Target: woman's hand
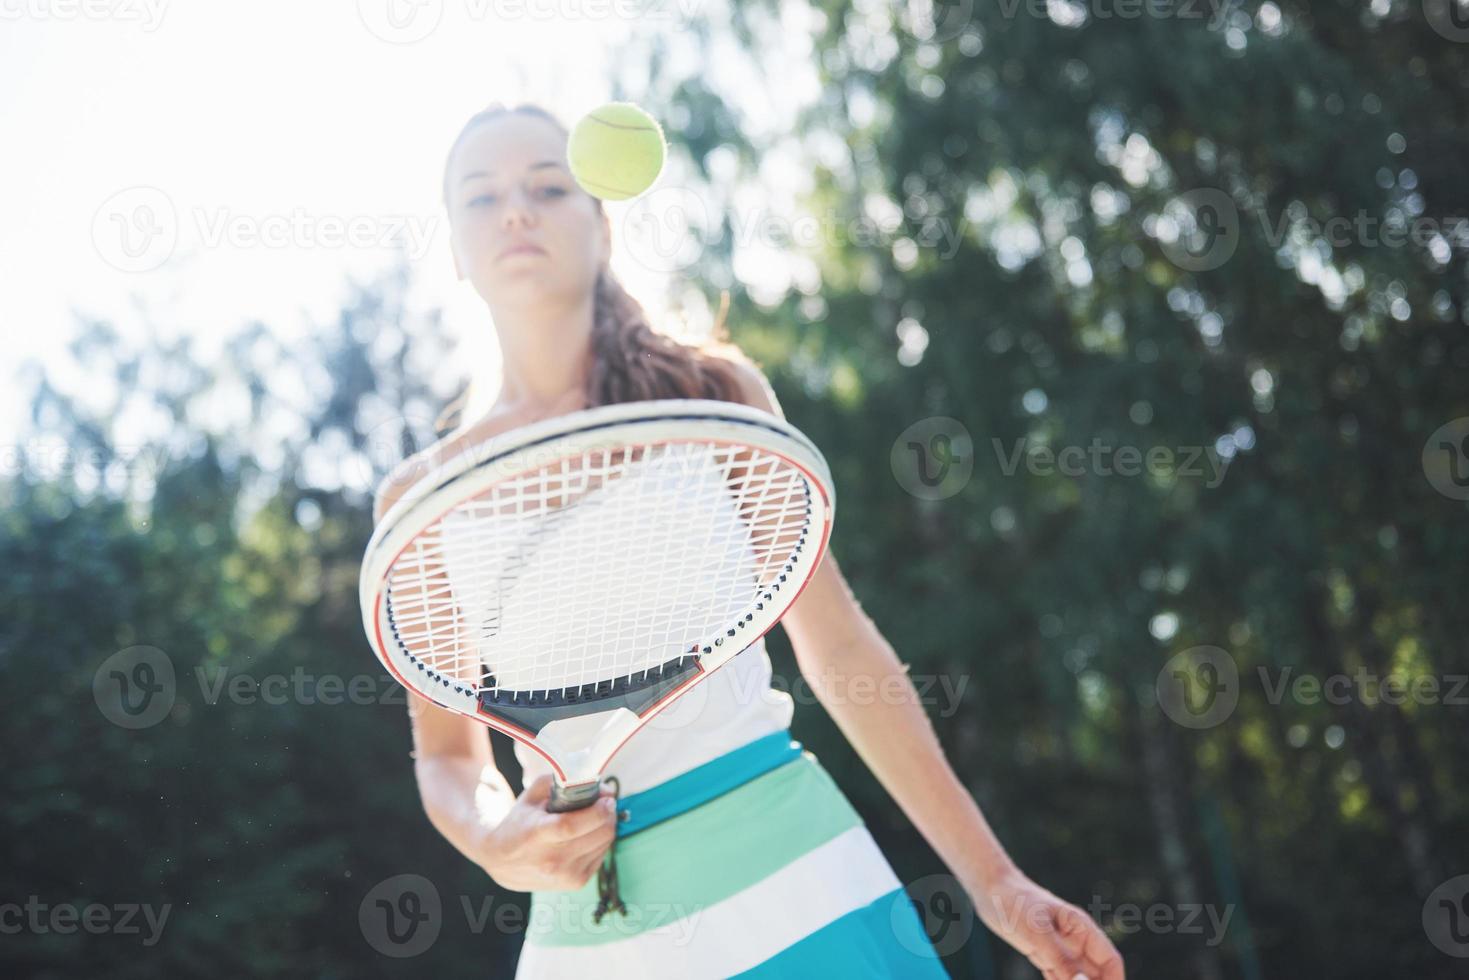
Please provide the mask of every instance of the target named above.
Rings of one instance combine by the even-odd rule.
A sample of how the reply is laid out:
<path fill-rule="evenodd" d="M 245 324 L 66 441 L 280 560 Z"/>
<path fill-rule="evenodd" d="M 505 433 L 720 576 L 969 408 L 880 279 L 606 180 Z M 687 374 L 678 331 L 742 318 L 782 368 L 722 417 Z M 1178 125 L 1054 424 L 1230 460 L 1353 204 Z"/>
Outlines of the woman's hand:
<path fill-rule="evenodd" d="M 578 890 L 592 878 L 616 836 L 616 802 L 610 789 L 604 786 L 598 802 L 583 809 L 562 813 L 549 812 L 546 808 L 552 784 L 551 777 L 545 774 L 526 787 L 494 829 L 487 834 L 478 850 L 478 864 L 503 888 L 521 892 Z"/>
<path fill-rule="evenodd" d="M 1012 869 L 990 882 L 975 895 L 978 915 L 992 931 L 1028 958 L 1047 980 L 1123 980 L 1125 975 L 1120 955 L 1097 923 L 1080 909 L 1060 899 L 1019 872 Z"/>

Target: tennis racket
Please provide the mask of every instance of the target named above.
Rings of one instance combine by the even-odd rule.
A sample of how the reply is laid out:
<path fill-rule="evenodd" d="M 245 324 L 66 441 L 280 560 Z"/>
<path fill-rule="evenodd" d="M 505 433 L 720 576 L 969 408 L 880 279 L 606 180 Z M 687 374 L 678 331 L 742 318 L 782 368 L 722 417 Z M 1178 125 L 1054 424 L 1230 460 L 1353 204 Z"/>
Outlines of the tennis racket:
<path fill-rule="evenodd" d="M 378 658 L 401 684 L 435 703 L 503 732 L 545 757 L 554 775 L 550 810 L 576 810 L 597 800 L 604 770 L 619 748 L 648 721 L 764 635 L 793 603 L 820 563 L 829 539 L 835 504 L 828 467 L 811 440 L 777 416 L 744 405 L 704 400 L 657 400 L 599 407 L 532 424 L 494 437 L 417 480 L 378 522 L 365 553 L 359 585 L 364 626 Z"/>

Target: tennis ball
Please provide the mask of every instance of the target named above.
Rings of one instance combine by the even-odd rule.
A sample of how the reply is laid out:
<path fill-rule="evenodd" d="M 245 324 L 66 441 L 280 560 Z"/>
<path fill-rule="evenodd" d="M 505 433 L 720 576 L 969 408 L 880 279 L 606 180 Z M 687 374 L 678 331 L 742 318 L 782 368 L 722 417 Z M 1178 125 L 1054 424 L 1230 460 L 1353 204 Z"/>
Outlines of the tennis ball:
<path fill-rule="evenodd" d="M 582 117 L 571 131 L 567 151 L 568 162 L 572 175 L 581 187 L 593 196 L 610 201 L 622 201 L 639 195 L 652 186 L 662 170 L 666 150 L 662 128 L 648 113 L 631 102 L 612 102 L 604 105 Z"/>

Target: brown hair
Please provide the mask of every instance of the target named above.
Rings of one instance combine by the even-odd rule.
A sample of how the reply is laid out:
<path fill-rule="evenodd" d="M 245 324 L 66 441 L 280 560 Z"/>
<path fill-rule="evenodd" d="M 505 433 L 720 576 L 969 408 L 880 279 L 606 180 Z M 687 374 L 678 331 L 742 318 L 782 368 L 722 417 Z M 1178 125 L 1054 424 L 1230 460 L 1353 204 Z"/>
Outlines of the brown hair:
<path fill-rule="evenodd" d="M 608 270 L 602 270 L 595 285 L 594 320 L 591 337 L 592 357 L 586 384 L 587 407 L 662 398 L 703 398 L 739 402 L 739 388 L 731 366 L 732 361 L 749 362 L 743 352 L 727 340 L 724 323 L 729 301 L 728 290 L 722 293 L 719 313 L 710 339 L 695 347 L 653 329 L 644 310 Z M 520 104 L 513 108 L 496 103 L 470 117 L 451 147 L 445 165 L 443 194 L 446 210 L 450 207 L 449 170 L 460 143 L 474 127 L 509 114 L 524 114 L 547 120 L 569 139 L 569 132 L 550 112 L 532 104 Z M 441 433 L 461 425 L 471 388 L 467 387 L 441 414 L 434 427 Z M 599 210 L 606 206 L 596 197 Z"/>

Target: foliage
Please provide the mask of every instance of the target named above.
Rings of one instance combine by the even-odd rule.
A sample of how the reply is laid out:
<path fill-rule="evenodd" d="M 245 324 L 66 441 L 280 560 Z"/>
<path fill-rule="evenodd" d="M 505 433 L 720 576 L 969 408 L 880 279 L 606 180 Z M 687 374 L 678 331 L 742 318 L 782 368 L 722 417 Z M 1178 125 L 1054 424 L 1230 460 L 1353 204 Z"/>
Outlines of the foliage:
<path fill-rule="evenodd" d="M 726 146 L 748 168 L 794 146 L 813 179 L 801 204 L 830 231 L 819 249 L 790 248 L 793 288 L 769 303 L 737 290 L 732 333 L 765 365 L 788 415 L 828 453 L 839 485 L 835 552 L 865 607 L 919 679 L 963 681 L 962 699 L 935 698 L 933 717 L 952 760 L 1024 870 L 1077 905 L 1228 911 L 1221 941 L 1166 926 L 1115 932 L 1133 977 L 1448 977 L 1455 962 L 1428 942 L 1421 919 L 1429 892 L 1469 866 L 1463 835 L 1469 707 L 1446 698 L 1387 704 L 1356 683 L 1343 704 L 1276 689 L 1281 677 L 1439 679 L 1445 696 L 1466 667 L 1468 514 L 1423 468 L 1431 434 L 1469 412 L 1465 239 L 1383 244 L 1382 227 L 1447 225 L 1468 212 L 1465 54 L 1410 5 L 1336 2 L 1229 5 L 1217 23 L 1175 14 L 1112 18 L 1078 4 L 937 6 L 938 34 L 914 5 L 822 5 L 813 30 L 822 96 L 769 145 L 712 77 L 656 73 L 641 101 L 668 105 L 668 137 L 716 197 L 710 160 Z M 171 903 L 165 942 L 55 934 L 3 939 L 6 965 L 33 976 L 197 974 L 230 965 L 254 974 L 492 973 L 515 956 L 515 928 L 459 931 L 404 963 L 370 953 L 356 918 L 371 885 L 400 872 L 427 876 L 448 903 L 510 902 L 429 830 L 413 789 L 404 714 L 362 641 L 354 588 L 377 461 L 418 440 L 448 393 L 432 385 L 447 348 L 437 323 L 404 316 L 400 277 L 368 287 L 313 347 L 282 350 L 263 329 L 241 334 L 223 372 L 202 372 L 186 346 L 129 352 L 105 324 L 93 324 L 76 349 L 121 382 L 115 403 L 99 406 L 38 384 L 35 433 L 102 458 L 110 479 L 16 473 L 0 489 L 6 746 L 2 894 L 74 903 Z M 818 708 L 800 707 L 795 731 L 839 778 L 907 882 L 943 869 Z M 177 700 L 162 722 L 137 731 L 113 725 L 94 704 L 92 680 L 110 656 L 139 644 L 160 648 L 177 670 Z M 1220 648 L 1238 672 L 1237 704 L 1214 725 L 1179 725 L 1158 698 L 1203 647 Z M 279 705 L 209 694 L 220 670 L 254 677 L 365 677 L 374 703 L 330 705 L 313 682 Z M 973 473 L 943 500 L 914 494 L 911 426 L 940 418 Z M 1177 206 L 1206 190 L 1239 220 L 1227 258 L 1193 263 L 1170 239 L 1211 215 Z M 152 400 L 169 420 L 156 472 L 111 433 L 129 399 Z M 1029 453 L 1092 446 L 1168 451 L 1170 461 L 1129 477 L 1091 457 L 1073 474 Z M 954 976 L 1019 976 L 1015 955 L 977 930 L 947 961 Z M 777 32 L 777 4 L 739 7 L 735 26 L 756 66 Z M 737 279 L 733 215 L 689 276 L 715 285 Z M 208 409 L 221 387 L 241 393 L 229 425 Z M 774 638 L 783 684 L 797 681 L 788 649 Z M 1336 217 L 1354 229 L 1330 241 L 1321 229 Z M 873 242 L 861 221 L 891 219 Z"/>

